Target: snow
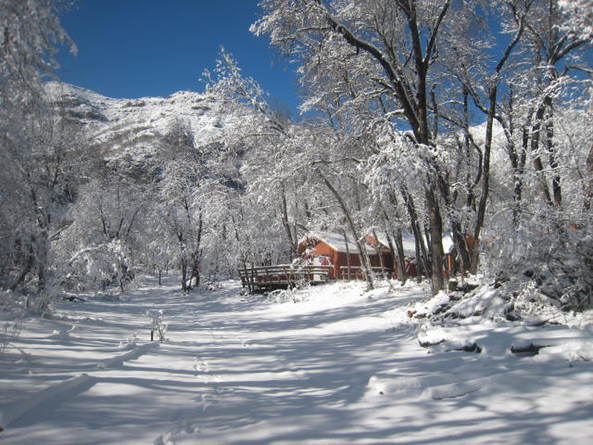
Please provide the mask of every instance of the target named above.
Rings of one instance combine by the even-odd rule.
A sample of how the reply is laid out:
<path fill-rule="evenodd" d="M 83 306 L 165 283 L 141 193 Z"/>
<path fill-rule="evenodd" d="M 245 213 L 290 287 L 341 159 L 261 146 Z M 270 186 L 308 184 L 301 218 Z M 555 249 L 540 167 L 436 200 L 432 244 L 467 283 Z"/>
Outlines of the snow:
<path fill-rule="evenodd" d="M 409 232 L 402 232 L 402 242 L 404 254 L 407 257 L 416 257 L 416 253 L 415 240 L 413 233 Z M 454 248 L 454 244 L 451 232 L 444 232 L 443 235 L 442 241 L 444 253 L 447 254 L 451 253 Z M 383 232 L 375 232 L 377 236 L 379 242 L 385 246 L 389 246 L 388 236 Z"/>
<path fill-rule="evenodd" d="M 499 295 L 480 288 L 463 308 L 469 316 L 442 323 L 421 316 L 452 302 L 445 293 L 430 297 L 425 286 L 410 282 L 403 286 L 392 282 L 367 293 L 364 283 L 336 283 L 267 295 L 245 295 L 235 281 L 224 282 L 222 288 L 184 295 L 176 289 L 176 277 L 172 277 L 160 288 L 154 279 L 146 277 L 144 285 L 114 300 L 84 295 L 85 301 L 60 303 L 51 319 L 26 318 L 18 337 L 12 338 L 0 358 L 0 435 L 3 444 L 286 444 L 299 443 L 332 444 L 410 444 L 433 443 L 478 444 L 589 444 L 593 435 L 593 330 L 590 322 L 577 323 L 578 315 L 571 315 L 571 325 L 510 322 L 492 317 Z M 163 323 L 167 323 L 166 342 L 149 342 L 151 320 L 147 311 L 162 311 Z M 474 343 L 480 347 L 480 353 L 457 350 Z M 540 346 L 539 353 L 516 353 L 532 345 Z"/>
<path fill-rule="evenodd" d="M 415 239 L 413 234 L 409 232 L 402 232 L 402 243 L 403 247 L 404 255 L 412 258 L 416 256 L 415 243 Z M 378 231 L 376 231 L 377 239 L 379 242 L 385 246 L 390 246 L 389 241 L 386 233 Z"/>
<path fill-rule="evenodd" d="M 338 252 L 347 253 L 345 252 L 358 253 L 358 247 L 352 237 L 348 235 L 348 241 L 345 240 L 343 234 L 328 232 L 310 232 L 303 237 L 299 242 L 299 244 L 309 239 L 315 239 L 323 241 Z M 416 257 L 415 240 L 413 234 L 406 232 L 402 232 L 402 241 L 405 256 L 412 257 Z M 447 232 L 443 234 L 443 247 L 446 254 L 451 252 L 454 246 L 451 234 Z M 388 248 L 389 244 L 387 237 L 384 233 L 376 232 L 379 243 Z M 369 254 L 376 254 L 377 250 L 367 243 L 366 247 Z"/>
<path fill-rule="evenodd" d="M 314 239 L 322 241 L 326 243 L 336 251 L 345 253 L 349 251 L 351 253 L 359 253 L 358 247 L 355 241 L 353 240 L 351 235 L 347 235 L 348 241 L 345 240 L 343 234 L 328 232 L 309 232 L 304 238 L 299 241 L 299 244 L 308 239 Z M 367 245 L 367 250 L 369 254 L 374 254 L 375 250 L 369 245 Z"/>
<path fill-rule="evenodd" d="M 241 118 L 229 112 L 228 106 L 212 96 L 190 91 L 177 92 L 168 97 L 147 97 L 132 99 L 109 98 L 92 91 L 62 82 L 51 81 L 44 84 L 46 89 L 55 102 L 64 106 L 69 117 L 78 121 L 84 125 L 94 143 L 108 149 L 108 157 L 114 160 L 126 155 L 138 161 L 150 158 L 159 147 L 159 138 L 166 134 L 175 121 L 181 121 L 189 125 L 194 135 L 196 146 L 204 146 L 220 140 L 224 128 L 241 126 Z"/>

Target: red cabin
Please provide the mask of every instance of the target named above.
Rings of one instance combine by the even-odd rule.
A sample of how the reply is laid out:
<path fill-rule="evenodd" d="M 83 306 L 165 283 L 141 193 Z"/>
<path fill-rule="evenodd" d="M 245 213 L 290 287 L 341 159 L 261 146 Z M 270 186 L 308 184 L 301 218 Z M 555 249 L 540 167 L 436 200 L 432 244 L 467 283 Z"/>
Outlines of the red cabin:
<path fill-rule="evenodd" d="M 306 235 L 299 243 L 297 252 L 306 262 L 316 265 L 332 265 L 329 279 L 363 279 L 363 271 L 360 251 L 356 242 L 348 237 L 340 234 L 325 232 L 313 232 Z M 391 278 L 393 271 L 393 258 L 389 247 L 378 241 L 369 242 L 370 240 L 361 240 L 365 245 L 371 266 L 376 273 Z"/>

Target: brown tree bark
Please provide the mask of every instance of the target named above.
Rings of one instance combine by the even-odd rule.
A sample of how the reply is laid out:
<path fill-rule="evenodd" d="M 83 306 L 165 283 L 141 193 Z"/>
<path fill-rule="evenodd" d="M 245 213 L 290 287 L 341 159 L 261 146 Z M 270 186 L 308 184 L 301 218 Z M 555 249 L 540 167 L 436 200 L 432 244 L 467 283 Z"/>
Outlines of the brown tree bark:
<path fill-rule="evenodd" d="M 368 253 L 365 244 L 360 239 L 360 235 L 356 227 L 349 211 L 345 203 L 340 194 L 333 185 L 319 169 L 317 169 L 317 173 L 334 196 L 338 202 L 343 212 L 360 253 L 361 258 L 361 262 L 365 272 L 368 289 L 374 289 L 374 281 L 371 267 L 369 263 Z"/>

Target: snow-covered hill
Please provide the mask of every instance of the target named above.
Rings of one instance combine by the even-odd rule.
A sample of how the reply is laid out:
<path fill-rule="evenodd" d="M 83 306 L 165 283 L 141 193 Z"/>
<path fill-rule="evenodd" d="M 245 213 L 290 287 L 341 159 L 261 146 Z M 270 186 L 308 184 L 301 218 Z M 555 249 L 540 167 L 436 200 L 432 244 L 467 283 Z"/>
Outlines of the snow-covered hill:
<path fill-rule="evenodd" d="M 92 91 L 61 82 L 47 82 L 46 88 L 52 100 L 70 120 L 80 123 L 89 133 L 90 139 L 95 147 L 102 149 L 108 159 L 126 158 L 137 161 L 152 157 L 161 144 L 162 138 L 177 120 L 190 127 L 195 137 L 195 146 L 207 145 L 220 139 L 224 130 L 239 123 L 241 118 L 229 111 L 221 100 L 211 95 L 187 91 L 180 91 L 166 98 L 152 97 L 133 99 L 119 99 L 106 97 Z"/>

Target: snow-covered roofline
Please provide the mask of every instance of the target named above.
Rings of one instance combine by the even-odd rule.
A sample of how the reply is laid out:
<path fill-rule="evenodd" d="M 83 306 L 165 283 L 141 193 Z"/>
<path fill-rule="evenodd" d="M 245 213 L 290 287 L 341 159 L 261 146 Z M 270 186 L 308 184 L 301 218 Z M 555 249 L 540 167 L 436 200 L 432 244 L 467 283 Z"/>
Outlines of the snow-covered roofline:
<path fill-rule="evenodd" d="M 404 253 L 407 256 L 411 257 L 415 257 L 416 253 L 415 248 L 415 239 L 413 233 L 409 232 L 402 232 L 402 241 Z M 452 252 L 454 248 L 454 244 L 451 232 L 444 232 L 443 235 L 443 241 L 442 239 L 444 253 L 448 254 Z M 377 241 L 386 246 L 389 246 L 388 235 L 383 232 L 376 231 Z"/>
<path fill-rule="evenodd" d="M 309 239 L 316 239 L 324 242 L 334 249 L 338 252 L 345 253 L 349 252 L 358 254 L 359 250 L 356 242 L 347 235 L 347 242 L 344 238 L 344 235 L 340 233 L 326 232 L 318 232 L 317 231 L 308 233 L 298 242 L 300 244 Z M 367 245 L 367 250 L 369 254 L 376 254 L 377 250 L 372 247 Z"/>
<path fill-rule="evenodd" d="M 343 234 L 332 232 L 322 232 L 316 231 L 307 233 L 299 242 L 300 244 L 309 239 L 316 239 L 324 242 L 337 251 L 343 253 L 349 252 L 358 254 L 359 250 L 356 242 L 347 235 L 347 243 Z M 402 239 L 404 255 L 408 257 L 416 257 L 415 239 L 412 233 L 408 232 L 402 232 Z M 378 250 L 367 243 L 367 250 L 369 254 L 376 254 L 380 251 L 382 246 L 389 249 L 389 243 L 387 235 L 383 232 L 375 231 L 376 239 L 381 245 Z M 454 248 L 454 244 L 451 232 L 443 232 L 443 249 L 445 254 L 451 253 Z M 367 236 L 373 236 L 371 233 Z"/>

